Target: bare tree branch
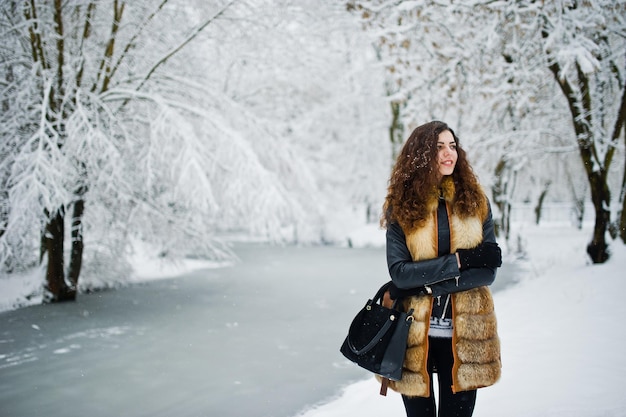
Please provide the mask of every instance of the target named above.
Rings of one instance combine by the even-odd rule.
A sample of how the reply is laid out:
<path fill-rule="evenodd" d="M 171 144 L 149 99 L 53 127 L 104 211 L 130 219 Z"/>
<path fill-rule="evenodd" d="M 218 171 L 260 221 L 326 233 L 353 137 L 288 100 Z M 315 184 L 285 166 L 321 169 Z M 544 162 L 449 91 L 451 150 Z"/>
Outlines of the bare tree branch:
<path fill-rule="evenodd" d="M 162 10 L 165 5 L 169 0 L 163 0 L 159 6 L 149 15 L 139 27 L 135 34 L 132 37 L 126 45 L 122 53 L 116 62 L 113 66 L 110 72 L 110 78 L 112 78 L 132 47 L 133 47 L 136 41 L 147 26 L 150 21 Z"/>
<path fill-rule="evenodd" d="M 136 89 L 138 90 L 141 89 L 156 70 L 159 67 L 169 60 L 169 59 L 195 38 L 211 23 L 219 18 L 228 8 L 234 4 L 238 0 L 231 0 L 216 14 L 212 17 L 208 19 L 196 28 L 192 32 L 183 42 L 174 48 L 161 59 L 157 62 L 153 66 L 141 82 Z"/>
<path fill-rule="evenodd" d="M 35 0 L 30 0 L 30 7 L 26 7 L 24 12 L 26 20 L 29 24 L 29 32 L 31 47 L 33 62 L 40 62 L 43 69 L 50 68 L 47 62 L 42 44 L 41 35 L 36 9 Z"/>
<path fill-rule="evenodd" d="M 83 31 L 82 38 L 81 36 L 80 50 L 83 51 L 84 43 L 91 35 L 91 20 L 96 7 L 96 3 L 92 2 L 87 6 L 87 10 L 85 18 L 85 25 Z M 77 70 L 76 85 L 77 87 L 81 86 L 84 68 L 84 60 L 81 60 L 79 69 Z"/>
<path fill-rule="evenodd" d="M 123 13 L 125 7 L 125 3 L 119 4 L 118 0 L 114 0 L 113 5 L 113 21 L 110 36 L 102 58 L 96 80 L 91 90 L 92 92 L 96 91 L 101 79 L 103 84 L 100 88 L 101 92 L 107 90 L 110 79 L 110 73 L 111 69 L 110 64 L 114 52 L 115 44 L 120 23 Z"/>

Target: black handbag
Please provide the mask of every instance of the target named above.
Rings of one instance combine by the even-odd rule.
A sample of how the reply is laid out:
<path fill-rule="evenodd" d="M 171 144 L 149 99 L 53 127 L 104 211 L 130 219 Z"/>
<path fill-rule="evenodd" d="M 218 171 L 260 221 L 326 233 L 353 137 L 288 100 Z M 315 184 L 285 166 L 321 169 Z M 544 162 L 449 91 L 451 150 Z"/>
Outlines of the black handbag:
<path fill-rule="evenodd" d="M 350 326 L 348 334 L 339 350 L 345 357 L 359 366 L 382 377 L 397 381 L 401 379 L 403 364 L 407 346 L 407 339 L 410 326 L 413 320 L 412 314 L 413 310 L 403 312 L 397 309 L 398 299 L 394 302 L 392 308 L 388 308 L 382 305 L 382 298 L 391 284 L 391 280 L 380 288 L 373 299 L 368 300 L 364 307 L 357 313 Z"/>

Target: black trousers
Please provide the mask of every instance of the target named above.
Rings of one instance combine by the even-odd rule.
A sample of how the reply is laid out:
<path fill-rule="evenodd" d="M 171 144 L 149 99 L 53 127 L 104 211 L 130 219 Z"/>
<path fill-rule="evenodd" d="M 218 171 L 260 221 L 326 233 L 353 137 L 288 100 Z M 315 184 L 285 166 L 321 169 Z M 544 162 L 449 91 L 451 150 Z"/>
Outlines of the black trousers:
<path fill-rule="evenodd" d="M 429 342 L 428 363 L 429 375 L 431 379 L 430 394 L 429 398 L 421 397 L 412 397 L 402 396 L 407 414 L 407 417 L 472 417 L 476 399 L 476 390 L 464 391 L 454 394 L 452 392 L 452 370 L 453 362 L 452 343 L 451 338 L 434 338 L 430 337 Z M 436 369 L 439 387 L 438 394 L 439 403 L 437 408 L 435 400 L 433 385 L 433 369 Z"/>

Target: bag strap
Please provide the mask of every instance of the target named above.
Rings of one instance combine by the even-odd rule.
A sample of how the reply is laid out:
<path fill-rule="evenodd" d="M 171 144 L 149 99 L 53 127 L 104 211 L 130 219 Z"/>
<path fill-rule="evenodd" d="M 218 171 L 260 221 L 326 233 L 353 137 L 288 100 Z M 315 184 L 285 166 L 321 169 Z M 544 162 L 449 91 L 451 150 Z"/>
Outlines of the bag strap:
<path fill-rule="evenodd" d="M 372 300 L 375 304 L 376 303 L 380 301 L 380 304 L 382 304 L 382 299 L 384 295 L 388 290 L 392 283 L 392 281 L 390 280 L 381 286 L 379 290 L 377 292 Z"/>
<path fill-rule="evenodd" d="M 386 396 L 387 394 L 388 387 L 390 379 L 382 376 L 381 382 L 381 386 L 379 394 L 383 396 Z"/>
<path fill-rule="evenodd" d="M 396 318 L 392 315 L 385 323 L 377 333 L 366 346 L 359 350 L 359 349 L 355 348 L 351 341 L 348 338 L 348 344 L 353 353 L 360 355 L 367 352 L 372 349 L 387 332 L 390 328 Z"/>

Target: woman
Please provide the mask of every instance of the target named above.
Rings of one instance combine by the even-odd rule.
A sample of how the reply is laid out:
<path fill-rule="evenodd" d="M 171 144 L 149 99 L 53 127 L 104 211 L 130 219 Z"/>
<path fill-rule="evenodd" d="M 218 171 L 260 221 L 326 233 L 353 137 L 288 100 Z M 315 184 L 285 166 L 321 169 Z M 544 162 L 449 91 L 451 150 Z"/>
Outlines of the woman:
<path fill-rule="evenodd" d="M 387 260 L 392 282 L 390 293 L 391 299 L 402 298 L 405 310 L 414 309 L 414 321 L 410 329 L 402 379 L 398 381 L 389 381 L 389 387 L 401 393 L 408 417 L 421 416 L 439 416 L 472 416 L 476 397 L 476 389 L 494 384 L 500 377 L 500 348 L 493 302 L 488 286 L 494 281 L 497 267 L 501 266 L 501 252 L 495 240 L 494 229 L 489 202 L 478 181 L 454 132 L 444 122 L 434 121 L 416 128 L 403 147 L 391 174 L 381 225 L 386 228 Z M 438 375 L 438 408 L 435 402 L 432 380 L 433 372 Z"/>

